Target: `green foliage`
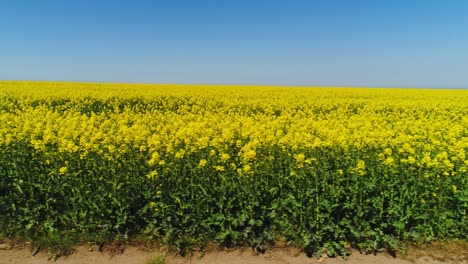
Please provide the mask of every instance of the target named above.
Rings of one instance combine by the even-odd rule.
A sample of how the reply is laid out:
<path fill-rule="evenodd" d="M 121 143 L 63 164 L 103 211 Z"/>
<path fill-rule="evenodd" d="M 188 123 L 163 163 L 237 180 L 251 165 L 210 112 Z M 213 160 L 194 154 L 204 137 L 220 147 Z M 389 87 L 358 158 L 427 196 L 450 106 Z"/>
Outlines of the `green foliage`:
<path fill-rule="evenodd" d="M 334 155 L 338 150 L 322 149 L 307 154 L 317 157 L 318 163 L 312 167 L 297 169 L 293 160 L 279 149 L 257 150 L 260 157 L 263 150 L 274 158 L 264 159 L 253 165 L 252 174 L 241 176 L 230 170 L 220 172 L 198 166 L 199 157 L 194 154 L 181 160 L 175 160 L 171 170 L 163 170 L 158 177 L 148 178 L 150 171 L 146 162 L 137 155 L 127 157 L 123 160 L 110 161 L 93 152 L 85 158 L 63 155 L 54 157 L 56 163 L 68 162 L 69 175 L 61 175 L 41 163 L 42 155 L 25 144 L 17 143 L 15 151 L 4 149 L 0 152 L 1 189 L 2 187 L 0 225 L 6 234 L 31 238 L 40 244 L 61 252 L 66 252 L 72 241 L 110 242 L 120 238 L 128 239 L 142 233 L 169 245 L 183 254 L 192 248 L 205 245 L 214 241 L 223 246 L 248 245 L 260 252 L 283 236 L 291 244 L 300 245 L 310 254 L 348 255 L 347 248 L 352 245 L 366 252 L 397 251 L 402 240 L 429 241 L 442 238 L 466 238 L 466 193 L 452 191 L 452 185 L 466 186 L 466 178 L 416 177 L 404 172 L 409 169 L 403 165 L 393 171 L 381 170 L 378 160 L 372 154 L 366 159 L 367 175 L 363 176 L 350 172 L 356 163 L 355 159 L 364 159 L 357 150 L 343 156 Z M 369 149 L 366 153 L 382 151 Z M 437 185 L 439 194 L 433 195 Z M 297 173 L 291 175 L 293 167 Z"/>

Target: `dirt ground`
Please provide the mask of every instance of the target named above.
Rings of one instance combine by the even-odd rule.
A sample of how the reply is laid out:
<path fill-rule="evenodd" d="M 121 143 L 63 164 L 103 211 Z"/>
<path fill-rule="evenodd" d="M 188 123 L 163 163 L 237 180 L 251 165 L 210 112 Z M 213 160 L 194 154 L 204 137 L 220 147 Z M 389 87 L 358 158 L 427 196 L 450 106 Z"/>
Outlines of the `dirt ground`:
<path fill-rule="evenodd" d="M 76 252 L 68 256 L 62 256 L 55 260 L 45 251 L 41 251 L 33 256 L 34 251 L 29 248 L 12 248 L 0 247 L 0 264 L 44 264 L 48 263 L 67 264 L 171 264 L 211 264 L 216 263 L 239 264 L 277 264 L 282 263 L 297 264 L 301 263 L 309 264 L 313 263 L 336 264 L 356 264 L 360 263 L 365 264 L 377 263 L 382 264 L 430 264 L 453 263 L 468 263 L 468 254 L 466 246 L 452 248 L 450 249 L 438 247 L 426 250 L 422 249 L 412 250 L 413 253 L 403 258 L 400 257 L 394 258 L 386 254 L 369 255 L 361 254 L 357 251 L 353 251 L 351 256 L 346 260 L 339 257 L 335 258 L 308 258 L 304 253 L 292 248 L 272 249 L 263 254 L 256 254 L 250 249 L 240 249 L 225 251 L 218 250 L 209 252 L 202 256 L 197 253 L 187 257 L 182 257 L 164 253 L 157 251 L 150 251 L 135 247 L 127 247 L 122 253 L 112 255 L 108 252 L 101 252 L 82 246 L 76 248 Z M 159 256 L 166 261 L 164 262 L 148 261 Z M 454 250 L 457 252 L 449 252 L 446 250 Z"/>

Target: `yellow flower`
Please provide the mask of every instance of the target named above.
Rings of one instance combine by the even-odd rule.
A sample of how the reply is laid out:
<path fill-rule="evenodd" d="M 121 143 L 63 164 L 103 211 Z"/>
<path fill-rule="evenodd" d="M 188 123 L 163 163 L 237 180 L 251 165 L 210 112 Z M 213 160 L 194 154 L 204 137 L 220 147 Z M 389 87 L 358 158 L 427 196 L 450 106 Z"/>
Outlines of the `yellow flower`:
<path fill-rule="evenodd" d="M 221 159 L 222 161 L 226 161 L 230 159 L 230 155 L 225 153 L 221 154 Z"/>
<path fill-rule="evenodd" d="M 393 153 L 392 149 L 390 148 L 385 148 L 384 150 L 384 154 L 388 155 L 392 155 Z"/>
<path fill-rule="evenodd" d="M 365 161 L 361 160 L 358 160 L 357 167 L 358 170 L 364 170 L 366 167 Z"/>
<path fill-rule="evenodd" d="M 180 159 L 184 157 L 185 151 L 183 150 L 181 150 L 177 152 L 176 151 L 175 158 Z"/>
<path fill-rule="evenodd" d="M 386 158 L 386 159 L 384 163 L 389 166 L 391 166 L 395 165 L 395 161 L 393 157 L 390 157 Z"/>
<path fill-rule="evenodd" d="M 248 149 L 245 153 L 244 151 L 243 158 L 248 161 L 254 159 L 256 155 L 256 151 L 251 149 L 249 151 Z"/>
<path fill-rule="evenodd" d="M 205 159 L 201 159 L 199 162 L 199 166 L 202 167 L 203 167 L 207 164 L 207 160 Z"/>
<path fill-rule="evenodd" d="M 159 162 L 160 162 L 160 156 L 158 152 L 154 152 L 152 155 L 151 159 L 148 162 L 149 165 L 151 166 Z"/>
<path fill-rule="evenodd" d="M 296 162 L 304 162 L 305 158 L 305 155 L 302 153 L 294 155 L 294 160 L 295 158 Z"/>
<path fill-rule="evenodd" d="M 61 167 L 59 170 L 59 174 L 66 174 L 68 171 L 67 167 Z"/>
<path fill-rule="evenodd" d="M 149 173 L 147 175 L 148 178 L 153 179 L 155 176 L 156 178 L 158 174 L 157 171 L 154 170 Z"/>
<path fill-rule="evenodd" d="M 363 176 L 366 174 L 366 170 L 365 172 L 366 166 L 365 161 L 362 160 L 358 160 L 356 167 L 352 170 L 358 174 L 358 175 Z"/>

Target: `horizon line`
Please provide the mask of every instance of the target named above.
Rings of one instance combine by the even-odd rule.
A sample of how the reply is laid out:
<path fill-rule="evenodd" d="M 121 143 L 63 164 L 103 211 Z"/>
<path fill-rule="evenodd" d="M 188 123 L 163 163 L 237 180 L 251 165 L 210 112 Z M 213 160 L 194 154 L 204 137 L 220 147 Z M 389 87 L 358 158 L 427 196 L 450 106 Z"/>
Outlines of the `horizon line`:
<path fill-rule="evenodd" d="M 445 87 L 407 86 L 370 86 L 366 85 L 362 86 L 346 85 L 326 85 L 292 84 L 264 84 L 242 83 L 183 83 L 168 83 L 146 82 L 134 82 L 130 81 L 126 82 L 120 81 L 104 81 L 62 80 L 19 80 L 15 79 L 11 80 L 4 79 L 0 79 L 0 83 L 3 82 L 26 82 L 49 83 L 76 83 L 99 84 L 118 84 L 141 85 L 180 85 L 203 86 L 249 86 L 272 87 L 288 87 L 321 88 L 353 88 L 386 89 L 417 89 L 440 90 L 468 90 L 468 87 Z"/>

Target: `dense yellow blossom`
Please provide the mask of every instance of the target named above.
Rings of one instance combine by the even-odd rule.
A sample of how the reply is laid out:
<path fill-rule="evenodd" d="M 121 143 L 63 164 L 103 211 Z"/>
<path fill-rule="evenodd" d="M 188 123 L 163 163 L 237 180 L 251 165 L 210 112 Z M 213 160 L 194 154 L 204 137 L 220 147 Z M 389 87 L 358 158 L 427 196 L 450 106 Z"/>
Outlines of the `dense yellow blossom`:
<path fill-rule="evenodd" d="M 273 162 L 276 154 L 267 152 L 276 148 L 290 155 L 294 170 L 288 173 L 295 175 L 319 163 L 321 158 L 319 151 L 325 149 L 337 151 L 336 155 L 350 155 L 352 151 L 360 153 L 349 166 L 347 171 L 363 176 L 367 174 L 368 166 L 367 161 L 374 156 L 386 167 L 391 168 L 401 165 L 424 170 L 425 175 L 449 176 L 467 172 L 468 130 L 468 90 L 383 89 L 304 87 L 223 86 L 205 85 L 147 85 L 35 82 L 0 82 L 0 147 L 12 146 L 21 142 L 29 145 L 36 151 L 44 154 L 44 163 L 55 155 L 78 155 L 83 159 L 93 153 L 111 160 L 125 159 L 129 154 L 143 159 L 156 170 L 166 166 L 170 169 L 177 160 L 185 161 L 196 155 L 195 166 L 204 167 L 208 163 L 214 165 L 208 167 L 220 172 L 231 170 L 249 172 L 259 165 L 259 159 Z M 334 168 L 342 174 L 344 167 Z M 60 173 L 65 173 L 66 169 L 60 168 Z"/>

